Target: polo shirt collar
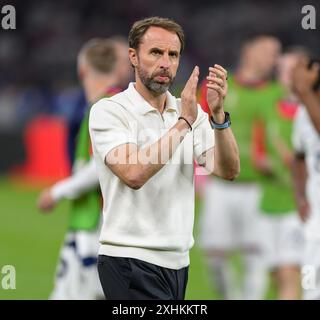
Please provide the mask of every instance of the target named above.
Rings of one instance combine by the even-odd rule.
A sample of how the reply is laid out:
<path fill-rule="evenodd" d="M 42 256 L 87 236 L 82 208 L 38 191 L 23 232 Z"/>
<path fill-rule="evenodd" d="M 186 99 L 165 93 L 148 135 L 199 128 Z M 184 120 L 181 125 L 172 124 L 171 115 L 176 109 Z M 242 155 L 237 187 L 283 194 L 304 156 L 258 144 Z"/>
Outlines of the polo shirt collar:
<path fill-rule="evenodd" d="M 134 106 L 134 107 L 140 114 L 144 115 L 150 112 L 153 112 L 157 110 L 157 109 L 152 106 L 139 94 L 135 88 L 134 84 L 136 83 L 132 82 L 131 82 L 128 87 L 127 92 L 129 98 Z M 178 113 L 177 105 L 175 97 L 174 98 L 168 90 L 166 93 L 166 104 L 164 112 L 165 111 L 174 112 Z"/>

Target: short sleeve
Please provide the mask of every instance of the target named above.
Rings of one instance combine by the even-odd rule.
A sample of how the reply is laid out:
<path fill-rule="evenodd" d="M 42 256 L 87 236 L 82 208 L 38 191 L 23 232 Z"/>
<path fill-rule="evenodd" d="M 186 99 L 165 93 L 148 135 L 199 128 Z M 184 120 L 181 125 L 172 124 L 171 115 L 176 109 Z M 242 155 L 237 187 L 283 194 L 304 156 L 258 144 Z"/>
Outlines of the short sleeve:
<path fill-rule="evenodd" d="M 137 144 L 136 136 L 132 127 L 126 110 L 119 104 L 108 99 L 102 99 L 92 106 L 90 113 L 89 120 L 89 128 L 93 149 L 96 151 L 103 161 L 108 153 L 113 149 L 121 145 L 131 143 Z"/>
<path fill-rule="evenodd" d="M 305 150 L 302 136 L 303 124 L 303 109 L 300 107 L 296 116 L 294 120 L 293 126 L 292 137 L 292 143 L 294 151 L 300 153 L 305 153 Z"/>
<path fill-rule="evenodd" d="M 195 122 L 193 126 L 193 139 L 194 157 L 197 161 L 198 163 L 198 160 L 204 152 L 214 147 L 215 143 L 214 134 L 214 130 L 211 128 L 208 117 L 208 114 L 204 112 L 200 106 L 199 104 L 198 107 L 198 114 L 197 119 Z"/>

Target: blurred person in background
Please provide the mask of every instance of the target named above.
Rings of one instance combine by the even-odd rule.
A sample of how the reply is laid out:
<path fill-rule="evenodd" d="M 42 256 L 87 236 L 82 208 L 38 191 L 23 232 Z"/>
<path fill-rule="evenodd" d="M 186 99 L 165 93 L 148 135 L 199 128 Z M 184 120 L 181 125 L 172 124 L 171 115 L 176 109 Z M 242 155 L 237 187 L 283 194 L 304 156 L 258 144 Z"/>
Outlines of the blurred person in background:
<path fill-rule="evenodd" d="M 67 142 L 68 152 L 68 159 L 71 167 L 74 161 L 76 145 L 77 136 L 84 116 L 87 108 L 87 103 L 83 89 L 78 89 L 77 95 L 72 102 L 71 109 L 69 117 L 65 117 L 67 120 L 67 126 L 68 132 L 67 130 L 68 138 Z M 65 108 L 66 108 L 65 100 L 60 104 Z"/>
<path fill-rule="evenodd" d="M 276 289 L 278 299 L 285 300 L 295 300 L 301 297 L 300 273 L 304 243 L 302 224 L 297 214 L 292 183 L 291 172 L 293 161 L 293 150 L 291 140 L 293 122 L 298 108 L 299 100 L 293 92 L 292 81 L 292 72 L 299 60 L 308 58 L 308 53 L 306 49 L 297 46 L 286 49 L 279 59 L 277 66 L 277 78 L 281 87 L 281 95 L 278 102 L 262 110 L 263 114 L 257 123 L 255 131 L 255 150 L 260 150 L 260 155 L 256 164 L 257 169 L 263 173 L 267 171 L 270 173 L 262 180 L 262 195 L 260 209 L 264 215 L 265 239 L 268 263 Z"/>
<path fill-rule="evenodd" d="M 73 99 L 73 106 L 69 109 L 71 109 L 71 113 L 69 117 L 65 117 L 68 119 L 68 152 L 70 163 L 74 163 L 75 149 L 76 143 L 79 130 L 85 113 L 87 109 L 87 103 L 85 94 L 82 90 L 78 92 L 76 99 Z M 118 64 L 119 83 L 118 85 L 119 89 L 124 89 L 127 85 L 132 76 L 132 72 L 129 72 L 128 65 L 127 49 L 128 47 L 126 38 L 122 36 L 113 36 L 108 38 L 113 41 L 116 48 L 118 57 L 122 62 Z M 63 107 L 65 108 L 65 104 Z"/>
<path fill-rule="evenodd" d="M 292 135 L 295 154 L 294 158 L 293 173 L 296 201 L 300 217 L 304 223 L 305 245 L 302 274 L 303 298 L 307 300 L 320 300 L 320 196 L 320 61 L 311 62 L 302 58 L 293 72 L 293 86 L 296 94 L 301 102 L 294 124 L 293 135 Z"/>
<path fill-rule="evenodd" d="M 203 212 L 200 217 L 200 243 L 205 252 L 207 263 L 213 282 L 223 299 L 262 299 L 265 293 L 267 269 L 263 243 L 260 233 L 260 220 L 259 203 L 261 195 L 261 173 L 255 168 L 253 158 L 253 133 L 255 120 L 259 118 L 261 110 L 272 107 L 279 98 L 279 88 L 271 79 L 281 49 L 281 45 L 278 39 L 269 35 L 255 35 L 246 41 L 242 48 L 238 67 L 233 75 L 228 78 L 229 93 L 225 102 L 225 108 L 233 114 L 237 120 L 233 125 L 235 135 L 239 144 L 241 168 L 241 173 L 235 182 L 223 181 L 215 177 L 208 180 L 204 194 Z M 243 257 L 244 271 L 242 289 L 239 289 L 237 275 L 229 259 L 236 251 L 240 251 Z M 206 112 L 210 112 L 205 99 L 207 93 L 206 82 L 202 85 L 201 98 L 201 105 Z"/>
<path fill-rule="evenodd" d="M 99 183 L 94 160 L 91 155 L 91 146 L 88 128 L 89 106 L 81 123 L 76 142 L 75 159 L 73 166 L 73 174 L 68 178 L 57 183 L 50 188 L 43 191 L 38 200 L 38 208 L 45 212 L 51 211 L 61 199 L 71 199 L 71 208 L 69 224 L 64 244 L 61 251 L 54 289 L 51 295 L 51 299 L 95 299 L 104 297 L 100 286 L 96 267 L 99 237 L 99 228 L 101 220 L 101 196 L 99 188 Z M 120 37 L 105 39 L 93 39 L 84 44 L 78 56 L 78 75 L 83 87 L 87 101 L 91 105 L 103 97 L 109 97 L 121 90 L 120 86 L 124 86 L 130 81 L 131 69 L 127 56 L 128 52 L 128 46 Z"/>

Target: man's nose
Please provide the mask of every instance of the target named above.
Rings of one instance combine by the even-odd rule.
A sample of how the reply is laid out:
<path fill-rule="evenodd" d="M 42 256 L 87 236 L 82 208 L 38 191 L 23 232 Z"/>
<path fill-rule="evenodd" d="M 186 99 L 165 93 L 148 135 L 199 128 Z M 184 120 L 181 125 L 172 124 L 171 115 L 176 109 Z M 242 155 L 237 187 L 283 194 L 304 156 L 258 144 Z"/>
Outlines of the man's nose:
<path fill-rule="evenodd" d="M 160 63 L 160 67 L 166 69 L 168 69 L 170 67 L 171 63 L 170 59 L 168 54 L 165 53 L 161 58 Z"/>

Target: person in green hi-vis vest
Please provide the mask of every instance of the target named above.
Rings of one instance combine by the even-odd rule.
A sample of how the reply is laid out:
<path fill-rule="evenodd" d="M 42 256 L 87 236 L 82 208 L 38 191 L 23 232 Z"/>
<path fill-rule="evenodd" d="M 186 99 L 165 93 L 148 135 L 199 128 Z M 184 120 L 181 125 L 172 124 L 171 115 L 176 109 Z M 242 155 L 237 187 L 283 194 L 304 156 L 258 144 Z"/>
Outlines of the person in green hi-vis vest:
<path fill-rule="evenodd" d="M 49 299 L 66 299 L 70 300 L 99 299 L 104 298 L 97 272 L 97 257 L 101 219 L 102 200 L 94 160 L 92 156 L 88 125 L 89 107 L 82 121 L 76 141 L 75 158 L 72 170 L 72 175 L 68 178 L 57 183 L 50 188 L 43 191 L 39 197 L 38 202 L 39 209 L 45 212 L 51 211 L 60 200 L 65 199 L 71 200 L 70 212 L 68 229 L 60 255 L 60 259 L 57 270 L 54 288 Z M 127 57 L 128 45 L 120 36 L 108 39 L 98 38 L 88 41 L 82 48 L 78 56 L 78 75 L 84 89 L 87 101 L 90 106 L 103 97 L 109 97 L 120 91 L 120 87 L 126 86 L 130 79 L 132 71 Z"/>
<path fill-rule="evenodd" d="M 294 197 L 294 193 L 291 172 L 293 157 L 293 151 L 291 139 L 294 121 L 298 108 L 300 102 L 293 92 L 292 85 L 292 72 L 299 60 L 307 58 L 307 51 L 303 48 L 298 46 L 289 48 L 283 53 L 278 62 L 277 75 L 279 82 L 282 86 L 283 93 L 281 98 L 276 105 L 264 110 L 263 116 L 265 136 L 265 156 L 268 158 L 271 165 L 271 175 L 262 181 L 262 195 L 260 207 L 265 219 L 265 236 L 269 267 L 274 281 L 277 293 L 277 298 L 281 300 L 295 300 L 301 298 L 301 287 L 300 270 L 302 262 L 302 255 L 304 248 L 304 240 L 302 223 L 298 216 Z"/>
<path fill-rule="evenodd" d="M 240 153 L 241 172 L 235 181 L 229 182 L 210 176 L 205 185 L 203 208 L 200 216 L 199 235 L 200 244 L 205 254 L 209 274 L 214 286 L 219 293 L 222 299 L 237 299 L 250 300 L 263 299 L 267 281 L 267 264 L 263 240 L 260 233 L 261 223 L 261 215 L 259 209 L 259 203 L 261 195 L 261 181 L 265 177 L 254 166 L 252 154 L 254 120 L 259 118 L 262 109 L 266 109 L 275 104 L 279 97 L 279 86 L 271 79 L 281 47 L 279 40 L 271 35 L 256 35 L 247 39 L 240 50 L 239 64 L 233 75 L 228 77 L 229 94 L 226 98 L 225 105 L 226 110 L 230 112 L 236 120 L 232 123 L 235 136 L 238 142 Z M 231 258 L 235 253 L 239 253 L 243 267 L 242 280 L 240 285 L 234 266 L 231 262 Z M 200 103 L 206 112 L 208 109 L 204 100 L 205 94 L 205 86 L 203 86 Z"/>

